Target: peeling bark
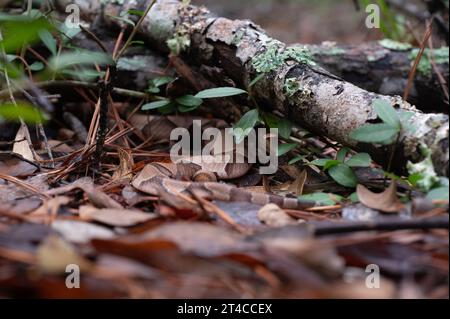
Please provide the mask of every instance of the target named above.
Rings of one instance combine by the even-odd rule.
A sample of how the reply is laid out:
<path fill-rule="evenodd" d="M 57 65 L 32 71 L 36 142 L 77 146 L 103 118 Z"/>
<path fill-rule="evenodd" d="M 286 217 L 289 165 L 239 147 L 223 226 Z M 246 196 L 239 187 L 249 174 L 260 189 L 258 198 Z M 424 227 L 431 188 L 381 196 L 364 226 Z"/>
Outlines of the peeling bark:
<path fill-rule="evenodd" d="M 396 152 L 395 168 L 399 173 L 405 168 L 407 161 L 417 162 L 422 160 L 424 156 L 420 149 L 424 146 L 431 150 L 434 167 L 439 174 L 448 176 L 449 149 L 448 144 L 448 116 L 441 114 L 424 114 L 397 96 L 392 97 L 369 92 L 333 75 L 320 67 L 297 61 L 291 58 L 284 60 L 250 89 L 248 84 L 258 75 L 253 64 L 255 56 L 259 56 L 275 45 L 279 53 L 284 51 L 287 46 L 270 38 L 264 31 L 250 21 L 234 20 L 212 17 L 206 9 L 185 5 L 175 0 L 159 0 L 146 18 L 139 31 L 142 36 L 162 50 L 167 49 L 167 40 L 188 35 L 190 39 L 190 47 L 181 54 L 182 58 L 198 70 L 205 66 L 219 68 L 237 86 L 247 88 L 262 107 L 278 111 L 314 133 L 325 136 L 355 149 L 369 152 L 378 163 L 386 164 L 390 147 L 356 142 L 349 137 L 350 132 L 364 124 L 376 122 L 377 116 L 372 107 L 373 99 L 385 99 L 397 108 L 415 112 L 411 120 L 418 128 L 412 132 L 408 131 L 402 132 Z M 103 17 L 107 23 L 114 24 L 121 23 L 109 17 L 132 8 L 144 9 L 149 1 L 136 1 L 131 0 L 120 6 L 113 0 L 102 8 Z M 284 87 L 288 78 L 297 83 L 299 89 L 293 94 L 287 94 Z M 94 8 L 101 8 L 91 1 L 92 5 L 89 14 L 93 14 Z M 212 82 L 225 80 L 211 78 Z M 68 3 L 62 0 L 58 4 Z M 73 2 L 86 3 L 78 0 Z"/>

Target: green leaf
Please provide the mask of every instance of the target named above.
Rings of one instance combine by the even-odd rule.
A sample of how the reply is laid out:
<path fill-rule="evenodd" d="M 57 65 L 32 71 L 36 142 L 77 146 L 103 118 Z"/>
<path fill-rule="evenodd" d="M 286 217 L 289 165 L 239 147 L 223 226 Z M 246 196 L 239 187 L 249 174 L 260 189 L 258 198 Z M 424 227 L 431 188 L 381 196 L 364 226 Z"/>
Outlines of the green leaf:
<path fill-rule="evenodd" d="M 43 123 L 46 119 L 43 113 L 37 108 L 29 104 L 19 102 L 17 105 L 10 103 L 4 104 L 0 104 L 0 118 L 3 118 L 7 120 L 12 121 L 19 122 L 21 117 L 26 123 L 31 124 Z"/>
<path fill-rule="evenodd" d="M 265 113 L 264 116 L 264 120 L 269 128 L 277 128 L 278 130 L 278 134 L 282 137 L 287 139 L 290 137 L 293 125 L 289 120 L 282 118 L 280 118 L 274 115 L 269 113 Z"/>
<path fill-rule="evenodd" d="M 329 159 L 317 159 L 315 160 L 310 162 L 310 164 L 312 164 L 317 166 L 321 166 L 321 167 L 326 165 L 329 161 L 332 161 Z"/>
<path fill-rule="evenodd" d="M 373 101 L 373 106 L 380 119 L 381 119 L 385 122 L 384 123 L 388 124 L 393 127 L 400 129 L 401 128 L 401 124 L 400 119 L 395 109 L 388 101 L 379 99 L 377 99 Z"/>
<path fill-rule="evenodd" d="M 130 25 L 134 27 L 135 25 L 135 23 L 131 20 L 125 17 L 121 17 L 115 16 L 108 14 L 106 14 L 106 15 L 115 20 L 117 20 L 125 23 Z"/>
<path fill-rule="evenodd" d="M 390 125 L 385 123 L 381 124 L 369 124 L 359 127 L 349 134 L 351 138 L 357 141 L 369 143 L 376 143 L 388 145 L 394 143 L 396 137 L 399 132 L 399 128 Z"/>
<path fill-rule="evenodd" d="M 131 15 L 135 15 L 140 17 L 143 16 L 144 12 L 144 11 L 136 9 L 130 9 L 126 12 Z"/>
<path fill-rule="evenodd" d="M 371 160 L 371 158 L 369 154 L 365 153 L 358 153 L 354 155 L 344 163 L 350 167 L 366 167 L 370 166 Z"/>
<path fill-rule="evenodd" d="M 262 73 L 258 75 L 250 82 L 248 87 L 251 88 L 253 86 L 263 78 L 265 74 L 263 73 Z"/>
<path fill-rule="evenodd" d="M 158 108 L 158 112 L 161 114 L 165 115 L 174 113 L 176 109 L 176 104 L 172 102 L 162 107 Z"/>
<path fill-rule="evenodd" d="M 39 71 L 43 69 L 44 69 L 44 64 L 42 62 L 38 61 L 35 62 L 30 65 L 30 69 L 33 71 Z"/>
<path fill-rule="evenodd" d="M 353 192 L 352 194 L 348 196 L 348 198 L 352 203 L 356 203 L 359 202 L 359 198 L 357 194 L 357 192 Z"/>
<path fill-rule="evenodd" d="M 449 188 L 448 186 L 446 187 L 441 187 L 433 189 L 429 192 L 428 193 L 426 197 L 430 200 L 438 200 L 449 201 Z"/>
<path fill-rule="evenodd" d="M 296 148 L 299 145 L 295 143 L 284 143 L 286 144 L 282 144 L 278 145 L 277 154 L 277 156 L 281 156 Z"/>
<path fill-rule="evenodd" d="M 323 169 L 325 170 L 329 170 L 329 169 L 338 165 L 342 163 L 343 162 L 341 162 L 337 160 L 330 160 L 325 164 Z"/>
<path fill-rule="evenodd" d="M 300 200 L 306 200 L 315 201 L 318 205 L 325 206 L 329 206 L 334 205 L 339 202 L 342 201 L 343 197 L 338 195 L 325 193 L 318 192 L 318 193 L 309 194 L 300 196 L 297 198 Z"/>
<path fill-rule="evenodd" d="M 258 121 L 259 119 L 259 113 L 257 109 L 254 109 L 249 111 L 245 114 L 242 117 L 239 121 L 234 127 L 233 132 L 234 137 L 237 144 L 240 144 L 251 131 Z"/>
<path fill-rule="evenodd" d="M 331 177 L 339 184 L 346 187 L 356 187 L 357 183 L 357 178 L 355 174 L 351 168 L 344 164 L 340 164 L 338 165 L 333 167 L 328 171 Z"/>
<path fill-rule="evenodd" d="M 166 100 L 162 100 L 149 103 L 143 105 L 141 109 L 143 110 L 147 110 L 158 109 L 168 105 L 172 103 L 172 101 L 167 99 Z"/>
<path fill-rule="evenodd" d="M 304 156 L 297 155 L 299 156 L 296 156 L 289 161 L 288 164 L 291 165 L 292 165 L 304 159 Z"/>
<path fill-rule="evenodd" d="M 238 88 L 230 87 L 219 87 L 217 88 L 209 89 L 198 92 L 195 96 L 195 97 L 204 99 L 213 98 L 225 97 L 238 95 L 242 94 L 247 93 L 246 91 Z"/>
<path fill-rule="evenodd" d="M 340 162 L 344 162 L 345 158 L 347 154 L 350 150 L 346 147 L 344 147 L 340 149 L 337 153 L 336 160 Z"/>
<path fill-rule="evenodd" d="M 2 33 L 3 40 L 1 42 L 4 48 L 7 53 L 14 52 L 25 45 L 31 45 L 39 40 L 39 33 L 43 30 L 52 30 L 53 28 L 47 20 L 43 17 L 37 19 L 33 19 L 27 16 L 21 16 L 9 15 L 8 19 L 1 21 L 0 26 Z"/>
<path fill-rule="evenodd" d="M 70 52 L 55 56 L 50 59 L 49 64 L 50 68 L 54 70 L 59 70 L 75 65 L 88 65 L 97 63 L 98 64 L 112 64 L 113 62 L 112 58 L 107 54 L 99 52 L 82 51 L 80 52 Z"/>
<path fill-rule="evenodd" d="M 159 87 L 163 85 L 167 84 L 175 80 L 173 79 L 175 78 L 168 76 L 163 76 L 155 78 L 150 81 L 153 86 L 155 87 Z"/>
<path fill-rule="evenodd" d="M 57 48 L 56 41 L 51 33 L 46 29 L 40 29 L 38 35 L 39 33 L 39 36 L 42 41 L 52 54 L 52 55 L 56 55 L 57 53 Z"/>
<path fill-rule="evenodd" d="M 193 107 L 195 108 L 199 106 L 203 103 L 203 100 L 194 96 L 190 95 L 183 95 L 185 96 L 178 97 L 176 100 L 177 103 L 183 106 L 188 107 Z"/>

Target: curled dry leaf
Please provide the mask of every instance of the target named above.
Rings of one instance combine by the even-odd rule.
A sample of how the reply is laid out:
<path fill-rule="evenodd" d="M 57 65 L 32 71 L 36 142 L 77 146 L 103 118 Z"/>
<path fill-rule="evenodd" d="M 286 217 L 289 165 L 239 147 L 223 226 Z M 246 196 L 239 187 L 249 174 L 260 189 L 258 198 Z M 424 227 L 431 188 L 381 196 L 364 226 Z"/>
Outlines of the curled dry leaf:
<path fill-rule="evenodd" d="M 386 190 L 381 193 L 376 193 L 372 192 L 362 185 L 359 184 L 357 187 L 357 194 L 360 201 L 362 203 L 368 207 L 379 210 L 385 212 L 393 213 L 401 211 L 406 206 L 400 202 L 397 196 L 397 187 L 395 181 L 392 181 L 390 185 Z"/>
<path fill-rule="evenodd" d="M 258 215 L 259 220 L 269 226 L 276 227 L 280 227 L 288 225 L 297 224 L 298 222 L 297 220 L 291 217 L 282 209 L 278 206 L 274 204 L 267 204 L 259 210 Z"/>
<path fill-rule="evenodd" d="M 81 206 L 79 209 L 79 214 L 81 218 L 95 221 L 112 226 L 125 227 L 129 227 L 141 223 L 148 221 L 157 217 L 157 216 L 153 214 L 145 213 L 135 210 L 119 209 L 109 208 L 101 209 L 97 209 L 91 206 Z"/>

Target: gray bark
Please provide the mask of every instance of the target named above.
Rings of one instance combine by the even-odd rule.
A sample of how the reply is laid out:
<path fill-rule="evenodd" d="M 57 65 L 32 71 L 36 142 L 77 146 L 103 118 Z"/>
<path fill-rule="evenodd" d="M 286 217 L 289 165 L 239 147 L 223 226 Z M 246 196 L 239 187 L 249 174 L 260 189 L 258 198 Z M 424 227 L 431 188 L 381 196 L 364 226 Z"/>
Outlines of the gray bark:
<path fill-rule="evenodd" d="M 448 176 L 449 151 L 448 146 L 448 116 L 441 114 L 424 114 L 397 96 L 389 96 L 372 93 L 355 86 L 317 66 L 313 66 L 291 59 L 287 59 L 272 71 L 267 73 L 255 86 L 249 89 L 249 84 L 257 75 L 254 65 L 255 56 L 260 56 L 275 44 L 280 52 L 286 49 L 285 45 L 272 39 L 261 29 L 249 21 L 233 20 L 212 17 L 206 9 L 192 6 L 186 6 L 175 0 L 159 0 L 147 16 L 139 31 L 141 35 L 161 50 L 167 51 L 167 40 L 172 39 L 177 35 L 188 35 L 191 41 L 189 46 L 180 56 L 197 70 L 216 68 L 221 70 L 221 76 L 209 79 L 215 82 L 226 80 L 240 87 L 247 88 L 262 107 L 280 112 L 305 128 L 355 149 L 369 152 L 375 160 L 382 164 L 386 163 L 390 148 L 382 145 L 359 143 L 351 139 L 349 135 L 353 130 L 363 125 L 377 121 L 377 116 L 372 106 L 373 99 L 383 99 L 389 101 L 394 107 L 415 112 L 411 121 L 416 124 L 417 130 L 402 132 L 396 152 L 394 164 L 397 171 L 402 171 L 408 161 L 417 162 L 424 158 L 420 148 L 425 145 L 432 153 L 432 159 L 436 170 L 439 174 Z M 103 7 L 99 5 L 100 1 L 90 1 L 89 10 L 86 15 L 102 14 L 106 22 L 115 25 L 120 22 L 109 17 L 131 8 L 144 9 L 151 1 L 125 1 L 122 6 L 113 1 Z M 293 79 L 297 84 L 299 89 L 291 96 L 285 92 L 286 79 Z M 86 1 L 76 0 L 75 3 L 83 4 L 86 9 Z M 69 1 L 61 0 L 60 5 Z"/>

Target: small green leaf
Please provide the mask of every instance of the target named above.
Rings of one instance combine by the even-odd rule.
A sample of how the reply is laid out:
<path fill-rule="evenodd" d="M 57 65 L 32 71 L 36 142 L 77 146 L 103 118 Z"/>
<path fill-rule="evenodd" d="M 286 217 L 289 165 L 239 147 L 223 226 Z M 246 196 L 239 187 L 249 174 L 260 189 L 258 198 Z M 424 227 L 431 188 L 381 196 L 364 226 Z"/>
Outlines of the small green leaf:
<path fill-rule="evenodd" d="M 280 118 L 274 115 L 269 113 L 265 113 L 264 116 L 264 120 L 269 128 L 277 128 L 278 130 L 278 134 L 282 137 L 287 139 L 290 137 L 293 125 L 289 120 L 282 118 Z"/>
<path fill-rule="evenodd" d="M 143 110 L 147 110 L 158 109 L 168 105 L 172 103 L 172 101 L 167 99 L 166 100 L 162 100 L 149 103 L 143 105 L 141 109 Z"/>
<path fill-rule="evenodd" d="M 331 177 L 339 184 L 346 187 L 356 187 L 357 183 L 357 178 L 355 174 L 351 168 L 344 164 L 340 164 L 338 165 L 333 167 L 328 171 Z"/>
<path fill-rule="evenodd" d="M 252 87 L 263 78 L 265 74 L 263 73 L 262 73 L 258 75 L 250 82 L 248 87 L 250 88 Z"/>
<path fill-rule="evenodd" d="M 357 194 L 357 192 L 353 192 L 352 194 L 348 196 L 348 198 L 352 203 L 356 203 L 359 202 L 359 198 Z"/>
<path fill-rule="evenodd" d="M 321 167 L 326 165 L 329 161 L 332 161 L 329 159 L 317 159 L 311 162 L 310 163 L 310 164 L 318 166 L 322 166 Z"/>
<path fill-rule="evenodd" d="M 44 64 L 42 62 L 38 61 L 35 62 L 30 65 L 30 69 L 33 71 L 39 71 L 43 69 L 44 69 Z"/>
<path fill-rule="evenodd" d="M 121 17 L 115 16 L 108 14 L 106 14 L 106 15 L 115 20 L 123 22 L 130 25 L 134 27 L 135 25 L 135 23 L 131 20 L 125 17 Z"/>
<path fill-rule="evenodd" d="M 176 104 L 172 102 L 164 106 L 157 109 L 157 111 L 161 114 L 165 115 L 174 113 L 176 109 Z"/>
<path fill-rule="evenodd" d="M 306 200 L 315 201 L 318 205 L 325 206 L 329 206 L 334 205 L 339 202 L 342 201 L 343 197 L 338 195 L 318 192 L 319 193 L 315 193 L 299 196 L 298 199 L 301 200 Z"/>
<path fill-rule="evenodd" d="M 376 143 L 388 145 L 392 144 L 395 140 L 396 137 L 399 132 L 399 128 L 390 125 L 385 123 L 381 124 L 369 124 L 359 127 L 349 134 L 351 138 L 357 141 L 369 143 Z"/>
<path fill-rule="evenodd" d="M 192 107 L 196 108 L 202 104 L 203 102 L 203 100 L 194 96 L 190 95 L 185 95 L 176 99 L 176 102 L 181 105 L 187 107 Z"/>
<path fill-rule="evenodd" d="M 242 94 L 247 93 L 246 91 L 238 88 L 230 87 L 219 87 L 217 88 L 209 89 L 198 92 L 195 96 L 195 97 L 204 99 L 213 98 L 225 97 L 238 95 Z"/>
<path fill-rule="evenodd" d="M 449 201 L 449 187 L 447 186 L 445 187 L 440 187 L 433 189 L 429 192 L 428 193 L 426 197 L 430 200 L 438 200 Z"/>
<path fill-rule="evenodd" d="M 324 166 L 324 168 L 323 168 L 325 171 L 342 163 L 343 162 L 341 162 L 337 160 L 329 160 Z"/>
<path fill-rule="evenodd" d="M 401 124 L 400 119 L 395 109 L 388 101 L 379 99 L 377 99 L 373 101 L 373 106 L 380 119 L 381 119 L 385 122 L 384 123 L 388 124 L 393 127 L 400 129 L 401 128 Z"/>
<path fill-rule="evenodd" d="M 345 164 L 351 167 L 366 167 L 370 166 L 371 160 L 371 158 L 369 154 L 365 153 L 358 153 L 354 155 L 351 158 L 345 162 Z"/>
<path fill-rule="evenodd" d="M 237 144 L 240 144 L 251 131 L 258 121 L 259 119 L 259 113 L 257 109 L 254 109 L 249 111 L 245 114 L 242 117 L 239 121 L 234 127 L 233 132 Z"/>
<path fill-rule="evenodd" d="M 139 16 L 139 17 L 143 16 L 144 12 L 144 11 L 136 9 L 129 9 L 127 12 L 127 14 Z"/>
<path fill-rule="evenodd" d="M 39 34 L 39 36 L 42 41 L 52 54 L 52 55 L 56 55 L 57 53 L 57 48 L 56 41 L 51 33 L 46 29 L 41 29 L 38 34 Z"/>
<path fill-rule="evenodd" d="M 49 64 L 50 68 L 54 70 L 59 70 L 75 65 L 88 65 L 97 63 L 98 64 L 112 64 L 113 62 L 112 58 L 108 55 L 104 53 L 98 52 L 84 51 L 79 52 L 70 52 L 55 56 L 50 59 Z"/>
<path fill-rule="evenodd" d="M 288 164 L 291 165 L 292 165 L 304 159 L 304 156 L 297 155 L 299 156 L 296 156 L 289 161 Z"/>
<path fill-rule="evenodd" d="M 346 147 L 344 147 L 340 149 L 337 153 L 336 160 L 343 163 L 347 154 L 350 150 Z"/>
<path fill-rule="evenodd" d="M 175 80 L 173 79 L 175 78 L 168 76 L 163 76 L 155 78 L 150 81 L 153 86 L 155 87 L 159 87 L 163 85 L 167 84 Z"/>
<path fill-rule="evenodd" d="M 299 145 L 295 143 L 284 143 L 286 144 L 282 144 L 278 145 L 277 154 L 277 156 L 281 156 L 296 148 Z"/>

